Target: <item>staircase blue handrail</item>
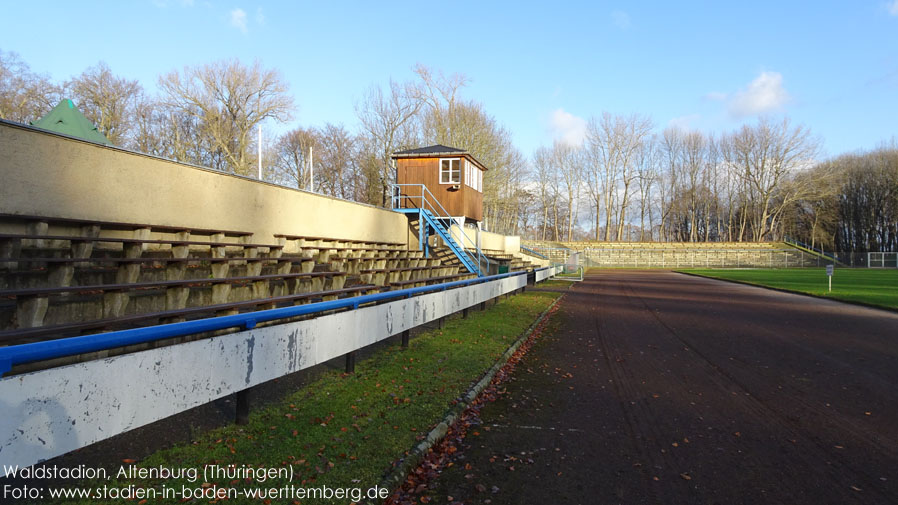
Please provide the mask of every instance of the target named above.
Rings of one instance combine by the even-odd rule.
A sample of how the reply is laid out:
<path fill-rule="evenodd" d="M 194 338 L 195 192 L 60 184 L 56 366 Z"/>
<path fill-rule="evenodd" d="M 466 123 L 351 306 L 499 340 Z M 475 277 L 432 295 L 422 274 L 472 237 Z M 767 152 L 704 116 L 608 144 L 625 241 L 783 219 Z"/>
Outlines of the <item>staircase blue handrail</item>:
<path fill-rule="evenodd" d="M 447 245 L 470 272 L 480 276 L 484 275 L 482 265 L 488 270 L 491 262 L 482 252 L 478 244 L 464 233 L 464 229 L 460 229 L 460 236 L 457 241 L 451 230 L 454 220 L 424 184 L 392 184 L 391 206 L 392 210 L 417 210 L 420 216 L 428 215 L 421 218 L 435 229 Z M 402 188 L 414 188 L 419 190 L 419 194 L 402 194 Z M 411 207 L 404 206 L 404 204 L 412 203 Z"/>
<path fill-rule="evenodd" d="M 530 255 L 544 259 L 549 259 L 548 257 L 529 248 L 522 245 L 521 244 L 520 249 Z"/>
<path fill-rule="evenodd" d="M 467 252 L 459 246 L 451 236 L 449 232 L 449 228 L 444 227 L 438 220 L 429 210 L 422 209 L 418 212 L 423 218 L 425 222 L 433 228 L 443 240 L 450 249 L 460 260 L 469 272 L 481 276 L 479 265 L 475 265 Z"/>

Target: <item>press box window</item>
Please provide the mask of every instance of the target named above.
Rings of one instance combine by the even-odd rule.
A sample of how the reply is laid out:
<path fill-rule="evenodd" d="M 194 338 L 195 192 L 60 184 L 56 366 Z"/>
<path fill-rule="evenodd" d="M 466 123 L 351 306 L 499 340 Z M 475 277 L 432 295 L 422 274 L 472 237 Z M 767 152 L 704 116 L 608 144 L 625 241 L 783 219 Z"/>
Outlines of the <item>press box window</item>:
<path fill-rule="evenodd" d="M 478 192 L 482 192 L 482 171 L 469 161 L 466 160 L 465 184 Z"/>
<path fill-rule="evenodd" d="M 440 162 L 440 184 L 460 184 L 461 180 L 460 163 L 460 159 L 442 159 Z"/>

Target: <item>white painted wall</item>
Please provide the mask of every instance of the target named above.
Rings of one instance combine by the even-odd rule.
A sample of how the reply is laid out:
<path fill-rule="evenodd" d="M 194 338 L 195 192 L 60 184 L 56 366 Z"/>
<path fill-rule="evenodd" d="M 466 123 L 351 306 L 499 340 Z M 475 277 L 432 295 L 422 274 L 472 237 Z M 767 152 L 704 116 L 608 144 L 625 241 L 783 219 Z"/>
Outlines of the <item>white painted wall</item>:
<path fill-rule="evenodd" d="M 155 349 L 4 378 L 0 382 L 0 465 L 31 465 L 164 418 L 281 376 L 313 366 L 428 322 L 524 287 L 527 275 L 518 275 L 484 283 L 432 293 L 303 321 L 261 328 Z"/>

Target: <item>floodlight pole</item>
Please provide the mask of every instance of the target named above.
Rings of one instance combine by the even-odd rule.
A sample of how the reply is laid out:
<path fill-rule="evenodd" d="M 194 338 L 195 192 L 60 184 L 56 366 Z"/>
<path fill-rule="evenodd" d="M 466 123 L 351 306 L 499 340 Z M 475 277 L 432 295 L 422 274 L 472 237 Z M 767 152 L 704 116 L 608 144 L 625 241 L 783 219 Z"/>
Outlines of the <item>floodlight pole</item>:
<path fill-rule="evenodd" d="M 310 191 L 314 193 L 314 175 L 313 152 L 313 148 L 314 147 L 310 146 L 309 153 L 309 160 L 310 182 Z"/>
<path fill-rule="evenodd" d="M 258 179 L 262 181 L 262 127 L 259 123 L 258 132 Z"/>

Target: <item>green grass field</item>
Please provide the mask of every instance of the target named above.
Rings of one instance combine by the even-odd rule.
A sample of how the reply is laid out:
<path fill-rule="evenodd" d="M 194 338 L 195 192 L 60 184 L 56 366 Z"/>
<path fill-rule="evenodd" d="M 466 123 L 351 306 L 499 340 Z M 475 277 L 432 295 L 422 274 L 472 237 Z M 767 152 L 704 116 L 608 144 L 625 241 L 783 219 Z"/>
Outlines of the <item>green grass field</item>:
<path fill-rule="evenodd" d="M 798 269 L 684 269 L 679 271 L 710 277 L 737 281 L 762 286 L 771 287 L 829 298 L 861 303 L 898 310 L 898 269 L 836 269 L 833 276 L 832 292 L 828 292 L 827 276 L 824 268 L 802 268 Z"/>
<path fill-rule="evenodd" d="M 274 479 L 262 483 L 244 479 L 219 478 L 190 482 L 184 479 L 115 479 L 110 482 L 83 482 L 81 486 L 93 488 L 104 485 L 123 487 L 133 485 L 139 488 L 187 487 L 208 489 L 279 488 L 288 484 L 298 487 L 367 488 L 378 483 L 393 462 L 418 443 L 444 414 L 453 402 L 487 371 L 528 326 L 559 296 L 560 292 L 540 292 L 528 290 L 483 311 L 472 310 L 467 319 L 450 318 L 441 330 L 429 330 L 412 340 L 407 350 L 395 345 L 378 351 L 356 365 L 356 373 L 348 375 L 333 371 L 293 394 L 279 404 L 253 412 L 247 426 L 232 425 L 200 435 L 197 441 L 158 452 L 136 464 L 144 468 L 202 468 L 206 464 L 262 467 L 275 469 L 292 467 L 295 476 L 292 482 Z M 227 503 L 332 503 L 332 500 L 262 500 L 242 497 Z M 90 500 L 68 500 L 55 503 L 96 504 Z"/>

